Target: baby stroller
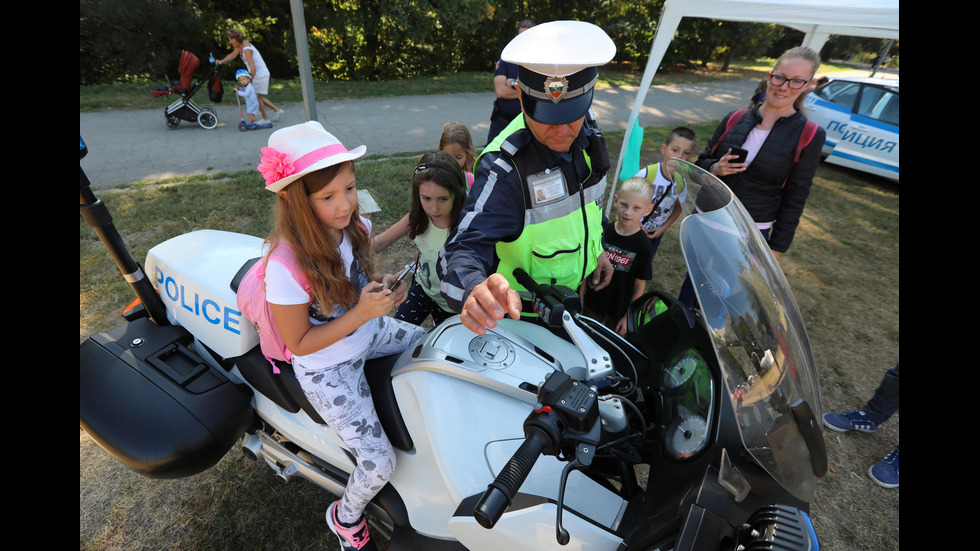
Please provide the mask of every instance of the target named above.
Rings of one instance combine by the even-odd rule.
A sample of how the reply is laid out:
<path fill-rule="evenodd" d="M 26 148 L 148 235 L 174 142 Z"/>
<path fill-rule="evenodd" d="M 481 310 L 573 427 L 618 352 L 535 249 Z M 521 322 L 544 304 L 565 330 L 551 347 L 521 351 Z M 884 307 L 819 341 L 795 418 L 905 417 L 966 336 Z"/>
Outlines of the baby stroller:
<path fill-rule="evenodd" d="M 208 106 L 198 106 L 191 98 L 207 81 L 209 96 L 212 102 L 220 103 L 223 93 L 223 89 L 213 55 L 208 56 L 212 67 L 202 79 L 192 83 L 194 73 L 200 65 L 200 59 L 192 53 L 182 49 L 179 65 L 180 83 L 175 86 L 166 75 L 167 87 L 159 87 L 151 91 L 155 97 L 173 94 L 179 94 L 180 98 L 176 100 L 165 109 L 165 115 L 167 126 L 172 129 L 178 128 L 181 120 L 198 123 L 204 129 L 214 129 L 218 123 L 218 118 L 215 110 Z"/>

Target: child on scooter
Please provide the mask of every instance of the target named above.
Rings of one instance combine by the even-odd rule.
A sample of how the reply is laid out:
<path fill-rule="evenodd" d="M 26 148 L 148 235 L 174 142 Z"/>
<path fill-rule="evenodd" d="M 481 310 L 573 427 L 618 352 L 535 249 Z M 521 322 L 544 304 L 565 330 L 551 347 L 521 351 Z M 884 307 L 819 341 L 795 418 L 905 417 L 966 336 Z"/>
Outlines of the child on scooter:
<path fill-rule="evenodd" d="M 328 507 L 325 519 L 345 550 L 375 550 L 363 512 L 367 504 L 389 480 L 395 466 L 395 454 L 377 415 L 363 369 L 365 359 L 400 353 L 424 335 L 423 328 L 384 315 L 404 298 L 404 286 L 391 290 L 395 275 L 371 276 L 370 221 L 359 215 L 353 160 L 366 153 L 364 145 L 350 151 L 315 120 L 273 132 L 268 147 L 262 148 L 259 169 L 265 179 L 267 189 L 277 194 L 275 228 L 266 241 L 266 296 L 277 329 L 291 354 L 294 373 L 314 408 L 351 451 L 357 463 L 341 499 Z M 268 262 L 269 253 L 283 246 L 307 281 L 300 283 L 281 262 Z"/>
<path fill-rule="evenodd" d="M 252 124 L 256 122 L 255 114 L 259 112 L 259 107 L 258 98 L 254 89 L 251 83 L 251 77 L 247 70 L 239 69 L 235 76 L 240 85 L 235 85 L 234 89 L 238 95 L 244 99 L 245 103 L 245 109 L 249 116 Z"/>
<path fill-rule="evenodd" d="M 419 263 L 414 282 L 408 292 L 408 298 L 398 308 L 394 317 L 420 326 L 431 314 L 435 326 L 454 314 L 440 293 L 440 284 L 436 271 L 439 250 L 443 247 L 450 232 L 456 227 L 466 194 L 466 180 L 463 171 L 452 155 L 443 151 L 435 151 L 424 154 L 414 171 L 410 212 L 384 232 L 372 239 L 372 250 L 376 253 L 384 249 L 405 235 L 414 241 L 419 250 Z"/>

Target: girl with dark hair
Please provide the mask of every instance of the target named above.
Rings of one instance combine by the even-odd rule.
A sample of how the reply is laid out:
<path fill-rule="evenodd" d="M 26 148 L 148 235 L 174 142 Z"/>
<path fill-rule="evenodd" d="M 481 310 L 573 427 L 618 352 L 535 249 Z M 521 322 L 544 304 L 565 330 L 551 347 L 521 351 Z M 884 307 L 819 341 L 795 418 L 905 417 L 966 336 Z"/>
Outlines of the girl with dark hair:
<path fill-rule="evenodd" d="M 440 292 L 440 282 L 435 271 L 438 255 L 451 231 L 456 227 L 466 194 L 466 180 L 462 170 L 454 157 L 444 151 L 435 151 L 424 154 L 413 173 L 411 210 L 401 220 L 372 240 L 372 247 L 375 254 L 406 235 L 414 241 L 419 250 L 419 259 L 415 281 L 409 290 L 408 297 L 398 308 L 394 318 L 418 325 L 431 315 L 435 325 L 455 314 L 449 308 Z"/>

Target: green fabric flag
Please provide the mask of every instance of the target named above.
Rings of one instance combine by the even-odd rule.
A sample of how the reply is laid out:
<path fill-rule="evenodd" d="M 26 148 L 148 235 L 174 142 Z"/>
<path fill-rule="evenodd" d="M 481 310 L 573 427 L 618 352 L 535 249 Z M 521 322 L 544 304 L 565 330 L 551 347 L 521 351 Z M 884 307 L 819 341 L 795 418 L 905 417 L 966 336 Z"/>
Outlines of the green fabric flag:
<path fill-rule="evenodd" d="M 634 122 L 634 126 L 629 138 L 629 142 L 626 145 L 622 166 L 619 178 L 622 182 L 631 177 L 635 176 L 640 169 L 640 152 L 644 134 L 644 129 L 638 124 L 638 117 Z"/>

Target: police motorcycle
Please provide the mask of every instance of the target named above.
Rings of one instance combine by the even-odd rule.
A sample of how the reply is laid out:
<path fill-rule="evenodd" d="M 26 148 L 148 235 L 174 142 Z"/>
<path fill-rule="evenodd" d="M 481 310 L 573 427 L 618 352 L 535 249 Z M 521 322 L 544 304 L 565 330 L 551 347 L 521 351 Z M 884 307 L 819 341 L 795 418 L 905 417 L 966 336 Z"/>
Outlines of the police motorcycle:
<path fill-rule="evenodd" d="M 467 330 L 455 316 L 431 330 L 413 349 L 366 364 L 364 384 L 370 387 L 384 427 L 398 454 L 396 472 L 368 509 L 376 529 L 387 530 L 390 550 L 584 550 L 819 549 L 808 511 L 817 478 L 827 469 L 818 381 L 802 320 L 781 271 L 740 204 L 722 183 L 696 166 L 676 160 L 675 178 L 683 178 L 697 210 L 680 225 L 681 243 L 700 306 L 691 310 L 664 292 L 651 292 L 630 305 L 628 336 L 624 339 L 579 313 L 579 298 L 573 289 L 537 283 L 518 273 L 535 299 L 539 323 L 506 319 L 482 336 Z M 261 253 L 261 238 L 206 229 L 175 237 L 149 250 L 144 269 L 130 257 L 103 204 L 94 197 L 81 170 L 81 212 L 99 234 L 142 303 L 121 327 L 93 336 L 80 345 L 80 426 L 115 459 L 149 478 L 175 478 L 193 475 L 213 466 L 236 443 L 249 458 L 264 462 L 284 481 L 300 476 L 339 496 L 355 463 L 349 452 L 308 403 L 286 364 L 277 375 L 260 352 L 254 327 L 236 313 L 235 281 Z"/>

